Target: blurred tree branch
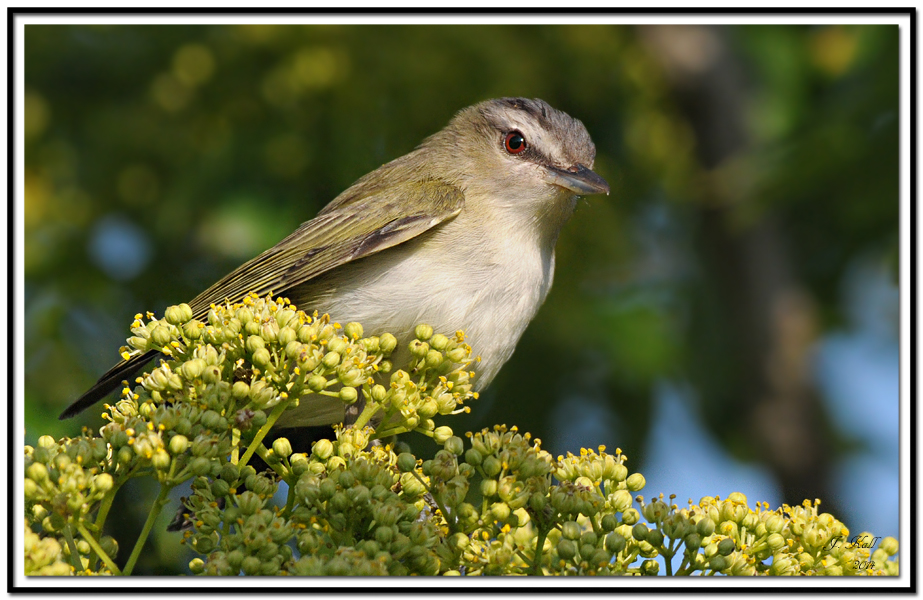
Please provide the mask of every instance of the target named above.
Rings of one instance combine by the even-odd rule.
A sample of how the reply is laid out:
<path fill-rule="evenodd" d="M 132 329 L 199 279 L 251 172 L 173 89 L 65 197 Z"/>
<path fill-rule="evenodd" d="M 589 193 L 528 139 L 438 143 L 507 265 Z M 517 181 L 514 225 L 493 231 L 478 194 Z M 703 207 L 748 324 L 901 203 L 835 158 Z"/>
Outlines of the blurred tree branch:
<path fill-rule="evenodd" d="M 726 29 L 718 27 L 684 26 L 643 27 L 642 39 L 662 65 L 678 105 L 694 131 L 696 155 L 700 164 L 696 194 L 703 283 L 722 309 L 704 320 L 719 329 L 727 364 L 722 371 L 692 368 L 693 377 L 713 378 L 699 388 L 709 411 L 718 411 L 705 420 L 737 451 L 755 452 L 777 477 L 786 502 L 797 503 L 806 498 L 830 498 L 829 483 L 831 441 L 825 433 L 823 409 L 809 371 L 809 354 L 818 332 L 813 298 L 796 277 L 787 249 L 787 240 L 770 215 L 741 224 L 742 206 L 754 199 L 747 194 L 753 183 L 740 175 L 741 170 L 728 168 L 750 149 L 750 137 L 745 121 L 747 86 L 738 57 L 730 50 Z M 706 341 L 692 339 L 691 347 Z M 693 335 L 702 331 L 694 326 Z"/>

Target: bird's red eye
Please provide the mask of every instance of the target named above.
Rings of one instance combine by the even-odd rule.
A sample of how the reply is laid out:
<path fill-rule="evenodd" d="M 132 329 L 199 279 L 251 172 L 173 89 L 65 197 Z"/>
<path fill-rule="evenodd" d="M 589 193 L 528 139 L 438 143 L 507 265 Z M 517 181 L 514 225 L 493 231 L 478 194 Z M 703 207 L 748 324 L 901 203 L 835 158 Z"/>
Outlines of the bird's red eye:
<path fill-rule="evenodd" d="M 527 143 L 521 133 L 517 131 L 512 131 L 506 135 L 504 144 L 506 151 L 512 154 L 518 154 L 524 151 L 527 147 Z"/>

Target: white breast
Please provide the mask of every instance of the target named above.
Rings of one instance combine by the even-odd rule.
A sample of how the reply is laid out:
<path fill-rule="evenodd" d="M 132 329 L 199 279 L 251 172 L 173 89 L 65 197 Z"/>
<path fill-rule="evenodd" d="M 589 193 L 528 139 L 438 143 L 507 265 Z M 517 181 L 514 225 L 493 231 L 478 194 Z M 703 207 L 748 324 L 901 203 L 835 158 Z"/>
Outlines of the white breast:
<path fill-rule="evenodd" d="M 424 322 L 446 336 L 463 329 L 474 354 L 482 360 L 471 367 L 476 371 L 474 390 L 486 387 L 513 353 L 519 340 L 546 297 L 552 284 L 554 267 L 554 244 L 560 226 L 573 209 L 573 200 L 566 197 L 557 226 L 546 231 L 523 230 L 521 214 L 506 227 L 502 218 L 487 226 L 465 210 L 455 219 L 400 245 L 340 267 L 293 292 L 290 297 L 299 308 L 329 313 L 332 318 L 342 323 L 353 321 L 361 323 L 367 336 L 390 332 L 398 338 L 399 350 L 392 356 L 395 368 L 404 368 L 409 360 L 408 344 L 417 325 Z M 285 426 L 323 424 L 342 420 L 343 404 L 338 402 L 324 404 L 320 396 L 301 406 L 286 419 Z M 534 221 L 547 226 L 547 219 Z"/>
<path fill-rule="evenodd" d="M 481 357 L 476 382 L 477 389 L 485 387 L 512 354 L 518 341 L 545 298 L 552 284 L 554 261 L 553 251 L 543 253 L 534 242 L 528 243 L 516 236 L 502 235 L 485 245 L 481 238 L 478 252 L 463 241 L 446 244 L 446 236 L 436 232 L 349 265 L 326 281 L 327 287 L 319 296 L 316 308 L 328 312 L 340 322 L 357 321 L 363 324 L 368 334 L 390 332 L 397 336 L 402 346 L 409 342 L 416 324 L 427 323 L 438 332 L 450 334 L 463 329 L 475 353 Z M 483 255 L 475 259 L 471 255 L 475 252 Z"/>

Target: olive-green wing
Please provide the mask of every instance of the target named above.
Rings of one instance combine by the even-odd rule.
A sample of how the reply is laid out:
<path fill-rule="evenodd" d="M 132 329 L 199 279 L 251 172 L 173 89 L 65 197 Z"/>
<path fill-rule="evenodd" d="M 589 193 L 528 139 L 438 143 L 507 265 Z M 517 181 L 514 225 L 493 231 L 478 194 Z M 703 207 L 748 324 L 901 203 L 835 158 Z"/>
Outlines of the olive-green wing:
<path fill-rule="evenodd" d="M 444 182 L 432 180 L 399 185 L 322 213 L 299 227 L 296 231 L 276 245 L 241 266 L 200 294 L 189 303 L 195 317 L 202 320 L 212 304 L 226 301 L 238 302 L 250 293 L 283 295 L 289 290 L 339 266 L 404 242 L 457 215 L 463 207 L 464 195 L 460 189 Z M 107 395 L 159 353 L 151 351 L 117 364 L 103 375 L 99 381 L 65 410 L 60 418 L 68 418 L 79 413 Z"/>
<path fill-rule="evenodd" d="M 204 317 L 211 304 L 225 300 L 238 301 L 251 292 L 281 294 L 334 268 L 404 242 L 457 215 L 462 207 L 465 198 L 459 188 L 439 181 L 425 181 L 405 184 L 391 188 L 386 192 L 365 197 L 363 202 L 345 205 L 305 223 L 278 244 L 240 267 L 197 296 L 190 304 L 196 318 Z"/>

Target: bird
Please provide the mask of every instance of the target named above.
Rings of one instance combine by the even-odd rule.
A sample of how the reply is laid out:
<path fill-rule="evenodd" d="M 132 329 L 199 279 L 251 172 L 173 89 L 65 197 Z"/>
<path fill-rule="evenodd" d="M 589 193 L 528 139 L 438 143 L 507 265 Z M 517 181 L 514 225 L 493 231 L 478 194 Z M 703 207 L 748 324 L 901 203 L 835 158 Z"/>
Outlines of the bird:
<path fill-rule="evenodd" d="M 392 333 L 405 349 L 417 325 L 425 322 L 436 331 L 463 331 L 480 360 L 475 369 L 474 391 L 485 388 L 512 354 L 519 340 L 547 296 L 554 280 L 556 242 L 580 195 L 609 194 L 609 184 L 593 170 L 596 147 L 582 122 L 538 99 L 507 97 L 484 101 L 458 111 L 444 129 L 430 136 L 412 151 L 363 176 L 282 241 L 237 268 L 188 302 L 196 319 L 204 318 L 213 303 L 240 301 L 249 294 L 284 296 L 300 309 L 317 310 L 343 322 L 361 322 L 366 332 Z M 60 415 L 61 420 L 72 417 L 107 396 L 159 354 L 153 350 L 117 363 Z M 285 412 L 278 427 L 305 427 L 343 422 L 348 416 L 343 403 L 322 397 Z M 409 353 L 393 356 L 395 369 L 409 361 Z"/>

